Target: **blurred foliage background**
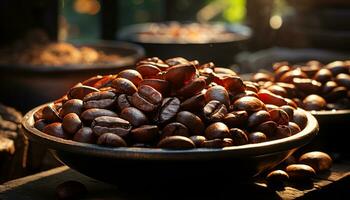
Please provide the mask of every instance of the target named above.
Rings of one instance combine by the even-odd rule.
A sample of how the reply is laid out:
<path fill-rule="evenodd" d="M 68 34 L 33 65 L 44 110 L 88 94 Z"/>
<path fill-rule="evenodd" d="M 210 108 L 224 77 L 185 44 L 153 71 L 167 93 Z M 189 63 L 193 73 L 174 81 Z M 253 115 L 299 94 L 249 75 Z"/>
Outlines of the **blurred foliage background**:
<path fill-rule="evenodd" d="M 246 0 L 118 0 L 115 10 L 117 14 L 117 25 L 118 29 L 131 24 L 147 22 L 156 22 L 172 20 L 187 21 L 193 21 L 206 22 L 219 21 L 231 23 L 240 23 L 244 22 L 246 15 Z M 101 0 L 60 0 L 60 6 L 61 12 L 59 38 L 60 40 L 84 42 L 95 40 L 99 38 L 100 32 Z"/>

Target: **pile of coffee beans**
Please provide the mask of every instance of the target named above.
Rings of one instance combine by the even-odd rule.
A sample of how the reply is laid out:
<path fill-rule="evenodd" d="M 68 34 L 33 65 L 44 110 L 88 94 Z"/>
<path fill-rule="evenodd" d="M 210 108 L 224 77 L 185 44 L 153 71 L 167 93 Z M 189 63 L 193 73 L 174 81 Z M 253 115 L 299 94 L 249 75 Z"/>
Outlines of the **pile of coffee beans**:
<path fill-rule="evenodd" d="M 267 184 L 271 187 L 275 187 L 279 188 L 284 186 L 286 182 L 297 182 L 301 183 L 310 182 L 312 178 L 316 176 L 316 174 L 324 172 L 330 169 L 332 166 L 333 161 L 331 157 L 326 153 L 318 151 L 309 152 L 302 154 L 297 160 L 293 155 L 288 158 L 282 165 L 284 169 L 277 169 L 270 172 L 266 177 Z"/>
<path fill-rule="evenodd" d="M 253 81 L 258 82 L 261 87 L 277 95 L 290 98 L 299 106 L 307 110 L 334 110 L 350 109 L 350 61 L 335 61 L 328 64 L 324 65 L 317 61 L 310 61 L 302 65 L 291 65 L 286 62 L 275 63 L 273 66 L 273 74 L 262 72 L 256 73 L 253 77 Z"/>
<path fill-rule="evenodd" d="M 249 81 L 244 81 L 232 70 L 225 68 L 217 67 L 212 63 L 201 64 L 197 61 L 189 61 L 180 57 L 172 58 L 164 61 L 154 56 L 141 61 L 136 64 L 136 70 L 128 69 L 114 75 L 96 76 L 77 84 L 69 90 L 66 95 L 41 109 L 35 115 L 35 127 L 39 130 L 53 136 L 85 143 L 95 143 L 99 145 L 113 147 L 154 147 L 174 149 L 207 148 L 220 148 L 251 143 L 258 143 L 290 136 L 299 132 L 307 125 L 307 118 L 305 113 L 297 109 L 296 104 L 290 99 L 279 96 L 267 90 L 259 90 L 259 85 Z"/>

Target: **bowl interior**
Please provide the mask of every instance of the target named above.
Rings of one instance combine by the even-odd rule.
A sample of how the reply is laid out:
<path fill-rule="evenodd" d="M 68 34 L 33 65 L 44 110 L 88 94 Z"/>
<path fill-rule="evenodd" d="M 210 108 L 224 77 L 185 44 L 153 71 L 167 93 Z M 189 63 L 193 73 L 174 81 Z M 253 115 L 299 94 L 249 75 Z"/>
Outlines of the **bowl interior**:
<path fill-rule="evenodd" d="M 128 147 L 114 148 L 104 147 L 92 144 L 88 144 L 62 139 L 48 135 L 34 128 L 33 125 L 34 121 L 33 114 L 45 104 L 32 110 L 25 115 L 22 123 L 26 134 L 29 138 L 49 147 L 58 159 L 72 168 L 86 175 L 99 180 L 119 185 L 133 185 L 135 180 L 146 180 L 151 184 L 159 185 L 165 180 L 177 180 L 189 177 L 197 184 L 207 183 L 208 180 L 222 180 L 221 172 L 227 172 L 224 177 L 230 177 L 236 180 L 247 180 L 270 168 L 274 167 L 280 163 L 300 147 L 310 142 L 318 131 L 318 124 L 315 118 L 311 114 L 307 113 L 308 121 L 306 128 L 299 133 L 287 138 L 256 144 L 228 147 L 220 149 L 211 149 L 201 148 L 186 150 L 170 150 L 155 148 L 134 148 Z"/>

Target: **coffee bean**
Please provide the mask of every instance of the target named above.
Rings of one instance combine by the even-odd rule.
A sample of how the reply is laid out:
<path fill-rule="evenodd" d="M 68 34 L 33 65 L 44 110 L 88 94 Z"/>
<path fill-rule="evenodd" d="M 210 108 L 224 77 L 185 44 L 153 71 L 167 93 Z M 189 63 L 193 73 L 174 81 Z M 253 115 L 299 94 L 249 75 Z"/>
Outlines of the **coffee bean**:
<path fill-rule="evenodd" d="M 101 89 L 106 87 L 110 87 L 112 86 L 112 82 L 116 77 L 116 75 L 105 75 L 107 76 L 103 76 L 103 78 L 96 82 L 93 86 L 93 87 L 98 88 L 101 92 Z"/>
<path fill-rule="evenodd" d="M 177 114 L 176 121 L 181 123 L 185 125 L 191 132 L 192 134 L 190 135 L 203 135 L 204 133 L 204 124 L 201 119 L 196 115 L 190 112 L 186 111 L 182 111 Z"/>
<path fill-rule="evenodd" d="M 241 145 L 248 144 L 248 137 L 246 133 L 242 130 L 238 128 L 232 128 L 229 130 L 230 134 L 230 135 L 233 141 L 233 145 Z"/>
<path fill-rule="evenodd" d="M 173 66 L 181 64 L 186 64 L 190 62 L 186 59 L 181 57 L 174 57 L 176 58 L 172 58 L 165 60 L 165 64 L 166 62 L 169 66 Z"/>
<path fill-rule="evenodd" d="M 159 123 L 163 123 L 166 122 L 175 117 L 178 112 L 180 108 L 180 101 L 178 98 L 174 97 L 171 97 L 163 99 L 161 106 L 158 113 L 158 121 Z"/>
<path fill-rule="evenodd" d="M 266 176 L 266 180 L 269 187 L 279 187 L 283 186 L 285 182 L 289 180 L 289 176 L 285 171 L 281 170 L 275 170 L 271 172 Z"/>
<path fill-rule="evenodd" d="M 263 102 L 257 98 L 248 96 L 247 96 L 240 98 L 234 102 L 233 107 L 234 110 L 244 110 L 251 113 L 254 112 L 264 109 L 265 109 L 265 106 Z"/>
<path fill-rule="evenodd" d="M 262 110 L 258 111 L 250 115 L 248 119 L 248 127 L 255 127 L 264 122 L 269 121 L 271 120 L 271 116 L 270 116 L 269 112 L 268 112 L 265 110 Z"/>
<path fill-rule="evenodd" d="M 128 107 L 128 108 L 123 109 L 120 115 L 120 117 L 130 122 L 130 124 L 134 127 L 138 127 L 142 125 L 148 124 L 149 123 L 146 115 L 142 112 L 136 108 L 132 107 Z"/>
<path fill-rule="evenodd" d="M 253 129 L 255 130 L 253 131 L 262 132 L 267 136 L 270 137 L 274 137 L 278 124 L 276 122 L 272 121 L 267 121 L 262 123 Z"/>
<path fill-rule="evenodd" d="M 120 72 L 119 71 L 118 78 L 124 78 L 129 80 L 130 81 L 136 86 L 143 80 L 142 76 L 138 71 L 130 69 L 125 69 L 127 70 L 124 70 Z"/>
<path fill-rule="evenodd" d="M 220 138 L 230 138 L 231 136 L 228 128 L 224 123 L 220 122 L 215 122 L 207 127 L 205 131 L 205 135 L 204 135 L 208 140 Z"/>
<path fill-rule="evenodd" d="M 328 94 L 329 93 L 337 87 L 338 87 L 338 84 L 336 82 L 332 81 L 329 81 L 324 84 L 323 85 L 322 93 L 324 94 Z"/>
<path fill-rule="evenodd" d="M 116 102 L 117 102 L 117 107 L 118 107 L 120 111 L 128 107 L 129 107 L 133 106 L 131 104 L 131 96 L 127 96 L 126 94 L 123 94 L 119 95 Z"/>
<path fill-rule="evenodd" d="M 221 139 L 218 138 L 218 139 L 207 140 L 202 143 L 201 147 L 206 148 L 222 148 L 226 147 L 233 146 L 233 140 L 231 138 L 227 138 Z"/>
<path fill-rule="evenodd" d="M 63 104 L 62 109 L 61 109 L 59 114 L 62 119 L 65 115 L 66 115 L 70 113 L 74 113 L 78 115 L 79 117 L 82 112 L 84 108 L 83 107 L 83 101 L 79 99 L 70 99 Z"/>
<path fill-rule="evenodd" d="M 248 136 L 248 138 L 249 142 L 255 144 L 253 143 L 258 143 L 265 142 L 267 139 L 266 135 L 264 133 L 260 132 L 252 132 L 254 133 L 250 133 Z"/>
<path fill-rule="evenodd" d="M 115 93 L 106 91 L 102 91 L 98 92 L 93 92 L 85 96 L 83 100 L 84 104 L 83 104 L 85 109 L 95 108 L 106 109 L 104 108 L 109 108 L 113 106 L 116 100 L 116 96 Z"/>
<path fill-rule="evenodd" d="M 88 123 L 89 125 L 95 118 L 103 116 L 118 117 L 118 115 L 114 112 L 110 110 L 104 109 L 95 108 L 91 108 L 84 111 L 81 115 L 81 119 Z"/>
<path fill-rule="evenodd" d="M 223 121 L 227 126 L 231 128 L 232 127 L 243 127 L 246 123 L 248 119 L 248 113 L 245 111 L 234 111 L 232 112 L 227 114 L 223 120 Z"/>
<path fill-rule="evenodd" d="M 165 75 L 165 80 L 169 81 L 174 88 L 179 88 L 183 86 L 184 84 L 190 80 L 192 80 L 196 73 L 196 69 L 191 63 L 187 63 L 185 64 L 181 64 L 173 66 L 167 69 L 167 71 Z"/>
<path fill-rule="evenodd" d="M 112 83 L 112 87 L 116 89 L 116 93 L 120 94 L 124 94 L 131 95 L 137 92 L 137 88 L 130 80 L 123 78 L 115 78 Z"/>
<path fill-rule="evenodd" d="M 322 82 L 320 83 L 325 83 L 329 81 L 331 81 L 332 77 L 332 72 L 328 69 L 325 68 L 321 69 L 317 72 L 313 78 L 314 79 L 317 81 Z"/>
<path fill-rule="evenodd" d="M 204 141 L 206 141 L 206 138 L 204 136 L 198 135 L 194 135 L 190 137 L 190 138 L 193 142 L 197 148 L 201 147 Z"/>
<path fill-rule="evenodd" d="M 171 149 L 190 149 L 195 148 L 195 144 L 189 138 L 182 136 L 168 136 L 170 137 L 166 137 L 159 142 L 157 146 L 160 148 Z"/>
<path fill-rule="evenodd" d="M 134 93 L 132 96 L 131 100 L 133 105 L 137 108 L 143 111 L 148 112 L 154 111 L 162 101 L 162 95 L 158 91 L 151 87 L 146 85 L 143 85 L 138 88 L 138 92 Z"/>
<path fill-rule="evenodd" d="M 96 137 L 93 132 L 91 128 L 89 127 L 82 127 L 76 132 L 73 138 L 74 141 L 85 143 L 89 143 L 92 144 L 96 142 Z"/>
<path fill-rule="evenodd" d="M 350 76 L 349 74 L 341 73 L 336 76 L 336 81 L 338 84 L 338 85 L 346 87 L 349 91 L 350 87 Z"/>
<path fill-rule="evenodd" d="M 157 138 L 159 134 L 159 130 L 157 126 L 153 125 L 144 125 L 137 128 L 132 129 L 131 131 L 131 135 L 133 139 L 137 142 L 144 143 L 149 143 L 155 141 Z"/>
<path fill-rule="evenodd" d="M 243 82 L 241 78 L 235 75 L 228 75 L 221 79 L 222 83 L 222 84 L 229 94 L 234 95 L 243 92 L 247 86 L 248 85 L 243 84 Z M 255 87 L 251 87 L 249 88 L 253 88 Z M 255 90 L 257 90 L 256 87 Z M 254 89 L 253 90 L 254 92 Z"/>
<path fill-rule="evenodd" d="M 288 115 L 289 120 L 291 120 L 293 117 L 293 115 L 295 108 L 289 105 L 283 105 L 285 106 L 281 106 L 280 109 L 281 109 L 287 113 Z"/>
<path fill-rule="evenodd" d="M 153 87 L 155 89 L 163 95 L 169 93 L 169 88 L 170 86 L 168 81 L 160 79 L 145 79 L 139 83 L 139 86 L 146 85 Z"/>
<path fill-rule="evenodd" d="M 34 127 L 39 130 L 42 131 L 44 130 L 45 126 L 47 126 L 47 124 L 45 120 L 41 119 L 37 120 L 36 120 L 34 124 Z"/>
<path fill-rule="evenodd" d="M 332 91 L 325 95 L 324 94 L 324 98 L 329 102 L 332 102 L 342 98 L 347 98 L 347 92 L 348 92 L 346 88 L 342 86 L 337 86 L 339 87 L 334 88 Z"/>
<path fill-rule="evenodd" d="M 74 113 L 70 113 L 66 115 L 65 116 L 62 121 L 62 127 L 65 132 L 73 135 L 79 130 L 82 125 L 82 123 L 78 115 Z"/>
<path fill-rule="evenodd" d="M 71 88 L 67 95 L 69 99 L 78 99 L 82 100 L 87 94 L 94 92 L 98 92 L 99 90 L 93 87 L 87 86 L 81 84 L 76 86 L 72 88 Z"/>
<path fill-rule="evenodd" d="M 312 167 L 315 171 L 315 172 L 319 172 L 323 171 L 328 170 L 331 168 L 332 164 L 332 158 L 327 154 L 323 152 L 317 151 L 312 151 L 314 152 L 309 152 L 302 155 L 299 159 L 299 163 L 307 165 Z"/>
<path fill-rule="evenodd" d="M 324 99 L 320 96 L 313 94 L 308 96 L 303 100 L 303 108 L 307 110 L 323 110 L 326 106 L 327 103 L 326 103 L 325 99 Z"/>
<path fill-rule="evenodd" d="M 99 75 L 95 76 L 94 76 L 88 79 L 83 81 L 82 84 L 83 85 L 94 87 L 94 86 L 96 83 L 97 82 L 104 78 L 103 76 Z"/>
<path fill-rule="evenodd" d="M 299 133 L 301 130 L 299 126 L 295 123 L 294 122 L 290 122 L 289 121 L 288 126 L 291 131 L 291 135 L 293 135 Z"/>
<path fill-rule="evenodd" d="M 105 133 L 104 133 L 98 137 L 97 144 L 104 146 L 115 147 L 126 147 L 127 145 L 123 138 L 118 135 L 113 133 L 107 133 L 109 132 Z"/>
<path fill-rule="evenodd" d="M 212 86 L 214 87 L 210 87 L 205 94 L 205 98 L 206 102 L 209 102 L 213 100 L 216 100 L 227 106 L 229 106 L 229 96 L 227 91 L 224 87 L 220 86 Z"/>
<path fill-rule="evenodd" d="M 60 184 L 56 187 L 56 197 L 60 200 L 65 200 L 82 199 L 87 194 L 87 190 L 84 184 L 81 183 L 77 181 L 71 180 L 69 181 L 67 181 Z"/>
<path fill-rule="evenodd" d="M 275 139 L 279 139 L 291 136 L 291 132 L 290 128 L 286 125 L 278 125 L 277 127 L 273 138 Z"/>
<path fill-rule="evenodd" d="M 295 85 L 297 89 L 302 91 L 307 94 L 312 94 L 316 93 L 316 94 L 320 92 L 322 84 L 319 82 L 318 81 L 306 78 L 294 78 L 293 80 L 293 84 Z"/>
<path fill-rule="evenodd" d="M 201 109 L 205 106 L 205 95 L 201 93 L 187 99 L 181 103 L 181 108 L 182 110 L 191 111 L 197 111 Z"/>
<path fill-rule="evenodd" d="M 65 139 L 68 139 L 69 137 L 69 135 L 64 131 L 61 123 L 59 122 L 56 122 L 49 124 L 43 129 L 43 133 L 44 132 L 47 134 L 57 137 Z"/>
<path fill-rule="evenodd" d="M 342 61 L 335 61 L 333 62 L 332 62 L 326 65 L 326 69 L 329 69 L 332 73 L 333 77 L 334 77 L 341 73 L 348 73 L 348 68 L 346 64 Z"/>
<path fill-rule="evenodd" d="M 290 178 L 290 179 L 295 180 L 309 180 L 314 177 L 316 173 L 314 169 L 311 167 L 307 165 L 303 164 L 293 164 L 286 167 L 286 171 L 288 174 Z"/>
<path fill-rule="evenodd" d="M 206 84 L 205 80 L 203 79 L 198 78 L 193 80 L 189 83 L 188 83 L 183 87 L 179 90 L 178 89 L 177 94 L 185 98 L 190 97 L 195 95 L 205 88 Z"/>
<path fill-rule="evenodd" d="M 269 111 L 270 117 L 271 115 L 271 120 L 277 123 L 277 124 L 284 125 L 288 125 L 289 119 L 289 117 L 287 113 L 283 110 L 278 108 L 279 109 L 273 109 Z"/>
<path fill-rule="evenodd" d="M 42 117 L 41 115 L 42 119 L 43 119 L 49 122 L 57 122 L 61 121 L 61 118 L 59 117 L 59 113 L 55 107 L 52 103 L 48 105 L 43 108 L 42 113 Z"/>
<path fill-rule="evenodd" d="M 122 137 L 126 137 L 129 133 L 131 129 L 131 125 L 130 122 L 127 121 L 118 117 L 102 116 L 94 119 L 91 126 L 95 134 L 98 136 L 102 135 L 104 133 L 111 133 L 116 134 Z"/>
<path fill-rule="evenodd" d="M 226 106 L 220 102 L 216 100 L 211 100 L 213 101 L 208 102 L 203 109 L 203 112 L 206 119 L 207 120 L 211 122 L 215 122 L 223 120 L 223 119 L 226 115 L 228 111 L 227 110 Z"/>
<path fill-rule="evenodd" d="M 287 105 L 287 104 L 286 100 L 282 97 L 278 95 L 274 94 L 267 90 L 261 90 L 258 92 L 258 96 L 261 101 L 266 104 L 272 104 L 278 106 L 280 106 Z"/>
<path fill-rule="evenodd" d="M 280 96 L 285 97 L 287 97 L 287 92 L 284 88 L 280 86 L 275 84 L 275 85 L 270 86 L 266 89 L 273 93 Z"/>
<path fill-rule="evenodd" d="M 307 117 L 305 113 L 303 111 L 299 110 L 295 110 L 293 116 L 293 122 L 297 124 L 300 128 L 300 129 L 304 129 L 306 127 L 307 123 Z"/>
<path fill-rule="evenodd" d="M 162 133 L 162 138 L 176 135 L 189 137 L 189 131 L 187 127 L 181 123 L 177 122 L 173 122 L 168 124 L 163 128 Z"/>
<path fill-rule="evenodd" d="M 156 77 L 155 76 L 160 72 L 162 71 L 152 63 L 143 63 L 139 65 L 136 68 L 137 71 L 141 74 L 144 79 Z"/>
<path fill-rule="evenodd" d="M 295 68 L 297 69 L 291 70 L 283 74 L 280 79 L 281 82 L 291 83 L 292 82 L 294 78 L 307 78 L 307 76 L 303 71 L 302 72 L 300 68 Z"/>

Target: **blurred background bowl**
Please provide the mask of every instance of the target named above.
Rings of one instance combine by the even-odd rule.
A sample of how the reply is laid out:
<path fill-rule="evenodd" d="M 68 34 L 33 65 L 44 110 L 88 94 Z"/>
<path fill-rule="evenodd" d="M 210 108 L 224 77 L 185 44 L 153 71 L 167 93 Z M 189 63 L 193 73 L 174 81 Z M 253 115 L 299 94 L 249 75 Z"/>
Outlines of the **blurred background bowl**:
<path fill-rule="evenodd" d="M 109 42 L 105 41 L 94 44 L 75 45 L 90 47 L 98 51 L 101 51 L 107 54 L 115 54 L 121 57 L 115 62 L 108 64 L 79 64 L 56 66 L 43 65 L 41 66 L 34 65 L 4 64 L 0 65 L 0 90 L 2 94 L 0 96 L 0 101 L 8 105 L 16 108 L 24 112 L 45 102 L 52 101 L 64 95 L 69 89 L 71 87 L 77 83 L 95 75 L 114 74 L 124 69 L 132 67 L 140 59 L 144 57 L 144 52 L 143 48 L 137 45 L 124 42 Z"/>
<path fill-rule="evenodd" d="M 224 41 L 196 42 L 182 42 L 157 40 L 156 34 L 152 40 L 143 40 L 138 37 L 138 33 L 143 32 L 147 32 L 151 26 L 168 24 L 166 23 L 151 23 L 137 24 L 126 27 L 119 32 L 117 36 L 118 39 L 135 43 L 144 47 L 148 57 L 152 56 L 156 56 L 163 59 L 174 57 L 182 56 L 193 61 L 195 59 L 202 63 L 209 62 L 213 62 L 219 66 L 229 66 L 235 63 L 234 57 L 239 51 L 246 50 L 248 42 L 252 34 L 250 28 L 246 26 L 237 24 L 232 25 L 230 24 L 225 24 L 211 23 L 211 25 L 220 25 L 224 26 L 227 32 L 235 34 L 234 38 L 230 40 Z"/>
<path fill-rule="evenodd" d="M 210 149 L 202 148 L 187 150 L 171 150 L 152 148 L 123 147 L 117 148 L 104 147 L 93 144 L 80 143 L 70 140 L 66 140 L 48 135 L 38 130 L 33 127 L 34 121 L 33 114 L 46 104 L 32 110 L 26 114 L 22 123 L 26 134 L 30 139 L 48 147 L 53 150 L 54 155 L 65 164 L 83 174 L 99 180 L 124 186 L 130 184 L 134 189 L 135 185 L 135 180 L 141 181 L 139 186 L 143 187 L 149 184 L 154 188 L 158 184 L 170 183 L 174 180 L 181 181 L 185 184 L 191 185 L 216 183 L 224 177 L 226 181 L 231 179 L 236 181 L 243 180 L 247 181 L 264 171 L 272 168 L 280 163 L 299 148 L 310 142 L 318 132 L 318 124 L 316 120 L 310 113 L 306 113 L 308 120 L 307 126 L 300 132 L 292 136 L 285 138 L 262 143 L 228 147 L 221 149 Z M 146 184 L 141 184 L 144 180 Z"/>

